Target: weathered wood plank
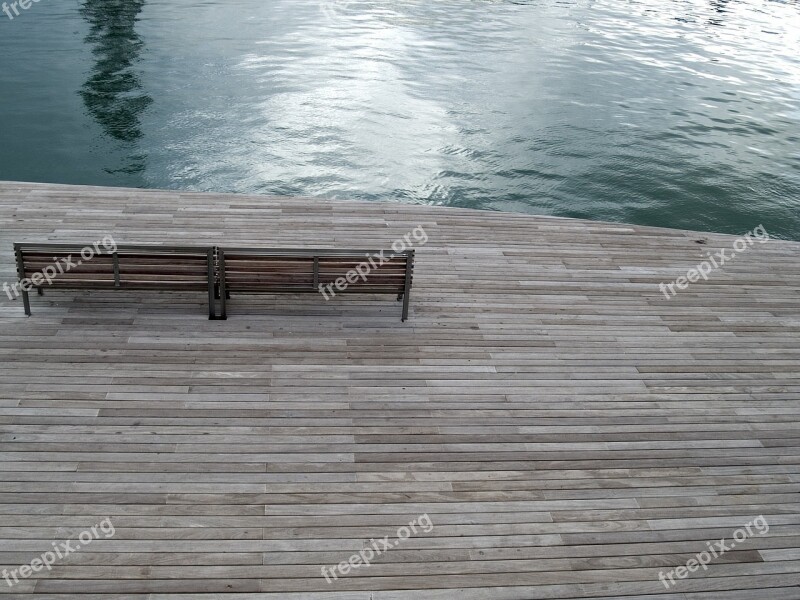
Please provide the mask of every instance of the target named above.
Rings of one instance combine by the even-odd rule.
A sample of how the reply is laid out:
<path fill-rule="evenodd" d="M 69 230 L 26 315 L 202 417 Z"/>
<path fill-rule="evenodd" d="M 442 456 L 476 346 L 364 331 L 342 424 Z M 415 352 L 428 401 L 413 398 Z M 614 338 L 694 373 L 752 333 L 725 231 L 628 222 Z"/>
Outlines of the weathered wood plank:
<path fill-rule="evenodd" d="M 685 600 L 800 599 L 800 244 L 776 240 L 755 246 L 669 300 L 658 289 L 734 240 L 733 236 L 440 207 L 61 186 L 0 182 L 0 281 L 15 281 L 12 241 L 92 243 L 111 233 L 117 242 L 286 247 L 384 247 L 421 225 L 429 238 L 417 253 L 410 322 L 400 323 L 394 298 L 353 295 L 328 301 L 313 295 L 234 296 L 228 322 L 207 321 L 204 293 L 50 291 L 33 299 L 34 318 L 24 318 L 20 304 L 0 293 L 0 570 L 16 568 L 110 516 L 115 537 L 98 540 L 11 588 L 0 584 L 3 597 L 63 600 L 501 600 L 568 599 Z M 755 534 L 669 590 L 657 578 L 761 515 L 771 524 L 767 535 Z M 329 585 L 319 569 L 334 566 L 426 512 L 433 525 Z"/>

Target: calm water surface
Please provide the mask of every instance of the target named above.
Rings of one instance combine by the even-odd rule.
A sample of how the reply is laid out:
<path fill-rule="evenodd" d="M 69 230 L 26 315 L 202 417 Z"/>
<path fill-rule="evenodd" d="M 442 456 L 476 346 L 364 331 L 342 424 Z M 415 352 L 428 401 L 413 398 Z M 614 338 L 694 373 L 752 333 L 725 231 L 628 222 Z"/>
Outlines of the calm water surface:
<path fill-rule="evenodd" d="M 615 0 L 390 0 L 383 1 L 251 0 L 41 0 L 12 20 L 0 12 L 0 179 L 315 196 L 436 204 L 741 233 L 761 223 L 775 236 L 800 240 L 800 4 L 770 0 L 657 1 Z"/>

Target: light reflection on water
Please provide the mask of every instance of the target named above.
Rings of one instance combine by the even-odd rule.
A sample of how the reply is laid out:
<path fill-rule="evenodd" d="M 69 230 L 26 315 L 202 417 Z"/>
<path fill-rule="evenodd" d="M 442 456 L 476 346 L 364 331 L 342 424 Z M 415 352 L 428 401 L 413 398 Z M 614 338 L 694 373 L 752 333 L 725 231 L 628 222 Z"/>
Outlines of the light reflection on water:
<path fill-rule="evenodd" d="M 371 2 L 140 0 L 124 2 L 86 1 L 39 3 L 13 21 L 0 23 L 0 81 L 7 110 L 0 116 L 0 179 L 335 197 L 451 205 L 742 233 L 762 223 L 774 236 L 800 238 L 800 8 L 795 2 L 686 0 L 681 2 L 417 0 Z"/>

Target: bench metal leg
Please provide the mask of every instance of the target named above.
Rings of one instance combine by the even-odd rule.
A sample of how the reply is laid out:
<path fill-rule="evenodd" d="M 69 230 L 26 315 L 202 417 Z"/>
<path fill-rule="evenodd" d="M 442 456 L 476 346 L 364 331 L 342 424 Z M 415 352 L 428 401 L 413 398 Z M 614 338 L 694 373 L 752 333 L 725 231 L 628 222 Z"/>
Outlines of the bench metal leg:
<path fill-rule="evenodd" d="M 227 320 L 227 301 L 230 297 L 230 293 L 227 289 L 226 282 L 226 275 L 225 256 L 223 251 L 219 249 L 218 263 L 219 269 L 220 303 L 221 311 L 219 319 L 223 320 Z"/>
<path fill-rule="evenodd" d="M 221 299 L 220 292 L 220 286 L 218 282 L 215 287 L 215 299 L 219 300 Z M 230 292 L 226 290 L 226 299 L 230 299 L 231 297 Z"/>
<path fill-rule="evenodd" d="M 26 290 L 21 290 L 21 294 L 22 296 L 25 313 L 27 316 L 31 316 L 31 310 L 30 305 L 29 294 Z"/>
<path fill-rule="evenodd" d="M 31 316 L 30 301 L 28 292 L 24 289 L 23 282 L 25 279 L 25 272 L 23 254 L 21 247 L 16 243 L 14 247 L 19 287 L 23 300 L 24 308 L 26 316 Z"/>
<path fill-rule="evenodd" d="M 209 250 L 207 257 L 208 294 L 208 298 L 209 320 L 216 320 L 215 293 L 216 289 L 214 271 L 214 255 L 213 250 Z"/>
<path fill-rule="evenodd" d="M 410 250 L 407 256 L 405 279 L 403 295 L 403 309 L 401 322 L 405 322 L 407 320 L 408 316 L 412 276 L 414 261 L 414 251 Z"/>

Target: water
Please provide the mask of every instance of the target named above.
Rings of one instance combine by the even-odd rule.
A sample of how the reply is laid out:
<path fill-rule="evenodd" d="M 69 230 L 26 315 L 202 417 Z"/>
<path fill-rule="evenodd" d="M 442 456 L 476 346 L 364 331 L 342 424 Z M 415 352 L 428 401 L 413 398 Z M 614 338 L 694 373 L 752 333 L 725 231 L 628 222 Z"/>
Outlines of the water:
<path fill-rule="evenodd" d="M 397 201 L 565 216 L 742 234 L 762 223 L 773 236 L 800 240 L 800 11 L 797 3 L 766 0 L 716 1 L 394 0 L 363 2 L 297 0 L 41 0 L 11 20 L 0 12 L 0 179 Z"/>

